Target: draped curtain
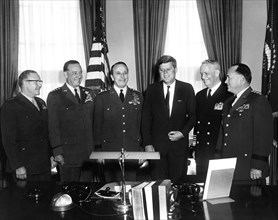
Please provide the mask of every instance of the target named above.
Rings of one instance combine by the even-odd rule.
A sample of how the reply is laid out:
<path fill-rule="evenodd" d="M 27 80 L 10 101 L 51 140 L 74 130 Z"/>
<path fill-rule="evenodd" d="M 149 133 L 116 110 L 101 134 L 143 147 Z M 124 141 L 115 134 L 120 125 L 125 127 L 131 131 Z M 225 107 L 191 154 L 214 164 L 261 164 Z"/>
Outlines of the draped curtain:
<path fill-rule="evenodd" d="M 222 72 L 226 73 L 229 67 L 234 63 L 242 61 L 241 60 L 242 28 L 242 0 L 197 0 L 197 5 L 200 18 L 203 35 L 209 58 L 209 59 L 218 60 L 220 63 L 222 70 Z"/>
<path fill-rule="evenodd" d="M 93 33 L 95 25 L 95 21 L 96 1 L 98 0 L 79 0 L 80 4 L 80 10 L 81 22 L 83 41 L 84 46 L 85 58 L 86 66 L 88 66 L 93 37 Z M 100 0 L 103 1 L 105 0 Z"/>
<path fill-rule="evenodd" d="M 19 0 L 0 0 L 0 36 L 1 34 L 0 41 L 0 98 L 1 106 L 7 98 L 13 95 L 12 94 L 14 87 L 18 74 L 18 53 L 19 19 Z"/>
<path fill-rule="evenodd" d="M 84 86 L 86 70 L 85 60 L 80 17 L 79 0 L 47 1 L 34 1 L 20 0 L 20 12 L 19 45 L 19 63 L 18 65 L 19 73 L 27 69 L 33 69 L 39 73 L 43 81 L 43 85 L 40 92 L 40 97 L 45 100 L 50 91 L 62 85 L 66 81 L 62 72 L 64 63 L 69 60 L 78 60 L 83 68 L 83 79 L 82 83 Z"/>
<path fill-rule="evenodd" d="M 164 54 L 172 55 L 177 60 L 177 64 L 178 70 L 176 74 L 176 79 L 192 84 L 193 87 L 196 93 L 203 88 L 203 83 L 200 76 L 200 66 L 202 61 L 208 58 L 206 48 L 204 43 L 196 1 L 178 1 L 172 0 L 170 2 L 167 31 Z"/>
<path fill-rule="evenodd" d="M 160 56 L 163 54 L 165 41 L 168 18 L 169 4 L 169 0 L 133 0 L 134 29 L 135 41 L 135 52 L 136 66 L 137 86 L 138 90 L 144 92 L 149 84 L 155 81 L 155 72 L 156 74 L 155 64 Z"/>

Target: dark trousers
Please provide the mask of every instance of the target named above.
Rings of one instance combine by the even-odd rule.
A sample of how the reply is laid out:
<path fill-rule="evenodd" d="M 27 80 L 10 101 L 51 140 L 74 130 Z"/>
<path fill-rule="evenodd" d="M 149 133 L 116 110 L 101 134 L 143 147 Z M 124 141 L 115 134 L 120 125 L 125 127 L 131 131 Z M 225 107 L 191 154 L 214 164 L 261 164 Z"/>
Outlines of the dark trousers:
<path fill-rule="evenodd" d="M 105 160 L 104 171 L 105 181 L 108 182 L 117 182 L 122 181 L 122 171 L 119 162 Z M 125 160 L 124 167 L 124 175 L 125 181 L 136 181 L 137 179 L 137 172 L 139 167 L 138 160 L 131 161 Z"/>
<path fill-rule="evenodd" d="M 208 166 L 201 166 L 197 164 L 196 167 L 196 174 L 199 176 L 205 176 L 205 178 L 207 174 Z"/>
<path fill-rule="evenodd" d="M 13 172 L 12 175 L 10 175 L 8 173 L 7 178 L 8 184 L 16 183 L 18 186 L 22 186 L 22 187 L 26 185 L 28 181 L 29 182 L 48 182 L 52 180 L 51 176 L 51 172 L 50 170 L 39 174 L 28 174 L 28 171 L 27 174 L 27 178 L 23 180 L 19 179 L 16 178 L 16 174 L 14 173 Z"/>
<path fill-rule="evenodd" d="M 58 171 L 60 175 L 60 181 L 63 182 L 91 182 L 93 178 L 92 170 L 90 166 L 78 167 L 71 167 L 60 165 L 58 167 Z"/>
<path fill-rule="evenodd" d="M 162 179 L 171 179 L 172 183 L 177 183 L 181 181 L 184 179 L 187 173 L 188 165 L 188 155 L 187 150 L 183 149 L 182 150 L 180 146 L 173 146 L 173 145 L 166 150 L 168 151 L 161 151 L 160 154 L 160 160 L 154 160 L 150 161 L 151 163 L 151 168 L 152 178 L 153 180 Z"/>

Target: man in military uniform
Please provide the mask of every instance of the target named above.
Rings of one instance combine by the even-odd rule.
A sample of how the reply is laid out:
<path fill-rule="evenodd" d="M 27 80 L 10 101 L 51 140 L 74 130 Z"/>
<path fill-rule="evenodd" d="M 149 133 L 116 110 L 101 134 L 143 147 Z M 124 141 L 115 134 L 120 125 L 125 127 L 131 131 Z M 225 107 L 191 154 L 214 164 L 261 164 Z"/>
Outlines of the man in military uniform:
<path fill-rule="evenodd" d="M 18 84 L 22 91 L 15 97 L 10 99 L 4 103 L 1 109 L 1 119 L 2 141 L 8 160 L 7 172 L 12 172 L 16 180 L 39 181 L 51 181 L 51 162 L 50 157 L 51 153 L 51 149 L 48 138 L 47 114 L 47 110 L 45 102 L 36 96 L 40 94 L 40 90 L 42 86 L 42 82 L 37 72 L 30 70 L 25 70 L 19 77 Z"/>
<path fill-rule="evenodd" d="M 55 157 L 55 161 L 59 163 L 59 172 L 61 181 L 90 181 L 91 176 L 89 175 L 83 176 L 84 173 L 88 174 L 85 170 L 84 164 L 89 158 L 90 153 L 93 151 L 93 134 L 92 130 L 93 126 L 93 99 L 94 95 L 92 90 L 80 86 L 82 79 L 82 71 L 79 62 L 71 60 L 64 64 L 63 70 L 67 82 L 62 86 L 50 92 L 47 99 L 47 103 L 49 112 L 49 126 L 50 140 L 53 151 Z"/>
<path fill-rule="evenodd" d="M 257 92 L 253 91 L 250 85 L 252 77 L 251 72 L 248 66 L 239 62 L 229 68 L 226 82 L 228 86 L 228 91 L 232 92 L 235 96 L 228 99 L 224 103 L 222 120 L 217 147 L 216 146 L 218 153 L 221 153 L 223 158 L 237 157 L 237 162 L 233 180 L 250 183 L 256 183 L 254 180 L 262 179 L 268 176 L 269 170 L 268 156 L 269 156 L 272 145 L 273 137 L 273 120 L 271 108 L 269 103 L 265 97 Z"/>
<path fill-rule="evenodd" d="M 116 151 L 121 152 L 122 147 L 127 151 L 140 151 L 141 143 L 140 127 L 143 98 L 141 93 L 128 87 L 127 85 L 129 77 L 128 66 L 123 62 L 116 62 L 111 69 L 111 77 L 114 82 L 113 87 L 109 90 L 98 94 L 95 99 L 94 112 L 94 138 L 96 150 L 109 151 Z M 112 181 L 121 180 L 121 174 L 118 161 L 107 161 L 106 159 L 104 168 L 105 170 L 105 178 L 107 182 Z M 131 161 L 125 164 L 125 174 L 126 180 L 132 181 L 136 181 L 136 173 L 139 166 L 137 161 Z"/>
<path fill-rule="evenodd" d="M 205 176 L 207 171 L 208 165 L 209 160 L 214 158 L 215 149 L 218 137 L 222 113 L 223 105 L 225 100 L 233 94 L 228 92 L 226 84 L 221 82 L 222 75 L 219 63 L 216 61 L 210 60 L 206 60 L 201 64 L 200 70 L 201 78 L 204 84 L 207 88 L 200 91 L 196 95 L 196 123 L 194 129 L 194 135 L 196 135 L 195 157 L 196 161 L 196 167 L 197 175 Z"/>

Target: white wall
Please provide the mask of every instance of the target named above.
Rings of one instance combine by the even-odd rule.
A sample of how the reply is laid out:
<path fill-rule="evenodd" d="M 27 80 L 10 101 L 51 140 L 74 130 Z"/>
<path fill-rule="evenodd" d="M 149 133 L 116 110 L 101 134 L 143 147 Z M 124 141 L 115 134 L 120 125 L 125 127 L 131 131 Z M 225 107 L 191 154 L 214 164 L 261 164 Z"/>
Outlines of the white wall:
<path fill-rule="evenodd" d="M 251 69 L 253 78 L 251 84 L 252 88 L 258 91 L 261 91 L 262 72 L 262 68 L 263 50 L 265 36 L 267 17 L 267 7 L 266 0 L 243 0 L 243 30 L 242 41 L 243 39 L 242 46 L 242 62 L 247 64 Z"/>
<path fill-rule="evenodd" d="M 132 0 L 107 0 L 106 6 L 107 8 L 107 37 L 109 49 L 109 57 L 111 65 L 120 60 L 126 62 L 129 67 L 130 77 L 129 86 L 133 88 L 137 88 L 136 82 L 135 63 L 134 40 L 133 15 Z M 242 55 L 242 62 L 246 63 L 251 69 L 253 74 L 252 87 L 261 92 L 262 63 L 263 49 L 267 16 L 266 7 L 266 0 L 243 0 L 243 12 Z"/>

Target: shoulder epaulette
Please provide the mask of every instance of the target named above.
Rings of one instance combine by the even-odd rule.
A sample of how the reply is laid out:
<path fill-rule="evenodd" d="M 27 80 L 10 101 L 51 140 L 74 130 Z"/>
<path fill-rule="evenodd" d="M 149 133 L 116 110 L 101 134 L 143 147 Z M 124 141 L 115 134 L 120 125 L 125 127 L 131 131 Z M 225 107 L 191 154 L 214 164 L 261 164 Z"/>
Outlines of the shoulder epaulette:
<path fill-rule="evenodd" d="M 254 90 L 251 91 L 256 94 L 262 95 L 261 92 Z"/>
<path fill-rule="evenodd" d="M 80 90 L 81 89 L 84 91 L 94 91 L 90 88 L 80 86 Z"/>
<path fill-rule="evenodd" d="M 132 88 L 130 89 L 134 92 L 141 93 L 140 91 Z"/>
<path fill-rule="evenodd" d="M 16 99 L 16 96 L 12 96 L 14 97 L 10 97 L 6 100 L 8 101 L 11 101 Z"/>
<path fill-rule="evenodd" d="M 100 94 L 105 93 L 110 91 L 110 89 L 106 90 L 102 90 L 97 94 Z"/>
<path fill-rule="evenodd" d="M 55 89 L 50 92 L 55 92 L 63 89 L 61 88 L 63 87 L 59 87 Z"/>

